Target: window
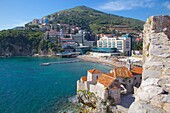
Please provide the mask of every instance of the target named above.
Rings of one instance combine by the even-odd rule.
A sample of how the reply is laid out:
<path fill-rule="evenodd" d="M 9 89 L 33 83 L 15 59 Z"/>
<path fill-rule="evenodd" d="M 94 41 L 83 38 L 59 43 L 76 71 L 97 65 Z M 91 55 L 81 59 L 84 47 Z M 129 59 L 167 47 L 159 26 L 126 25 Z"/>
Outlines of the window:
<path fill-rule="evenodd" d="M 107 42 L 104 41 L 103 43 L 104 47 L 107 47 Z"/>
<path fill-rule="evenodd" d="M 129 83 L 131 83 L 131 80 L 129 80 Z"/>
<path fill-rule="evenodd" d="M 130 42 L 126 41 L 126 47 L 128 50 L 130 46 Z"/>
<path fill-rule="evenodd" d="M 98 79 L 98 76 L 96 76 L 96 79 Z"/>
<path fill-rule="evenodd" d="M 112 42 L 112 47 L 115 47 L 115 42 Z"/>
<path fill-rule="evenodd" d="M 118 44 L 117 48 L 118 50 L 122 50 L 122 46 L 119 46 Z"/>
<path fill-rule="evenodd" d="M 134 77 L 134 80 L 136 80 L 136 77 Z"/>
<path fill-rule="evenodd" d="M 111 42 L 108 42 L 108 47 L 112 48 L 111 47 Z"/>
<path fill-rule="evenodd" d="M 138 87 L 138 83 L 137 83 L 134 85 Z"/>
<path fill-rule="evenodd" d="M 118 40 L 117 45 L 122 45 L 122 43 L 123 42 L 119 41 Z"/>

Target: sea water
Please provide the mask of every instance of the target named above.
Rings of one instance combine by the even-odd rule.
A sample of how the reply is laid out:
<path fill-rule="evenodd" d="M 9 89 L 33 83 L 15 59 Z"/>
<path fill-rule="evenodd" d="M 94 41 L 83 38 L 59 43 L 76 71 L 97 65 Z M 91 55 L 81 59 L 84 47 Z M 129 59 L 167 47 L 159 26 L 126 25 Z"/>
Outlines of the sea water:
<path fill-rule="evenodd" d="M 87 70 L 95 68 L 101 70 L 108 73 L 111 68 L 97 63 L 81 62 L 62 64 L 55 64 L 47 66 L 40 66 L 41 63 L 52 62 L 71 60 L 76 60 L 74 59 L 51 58 L 45 58 L 23 57 L 12 57 L 10 58 L 0 58 L 0 113 L 56 113 L 60 111 L 64 112 L 72 111 L 76 110 L 76 107 L 74 103 L 74 99 L 76 94 L 76 81 L 82 76 L 87 75 Z M 72 104 L 69 100 L 73 101 Z"/>

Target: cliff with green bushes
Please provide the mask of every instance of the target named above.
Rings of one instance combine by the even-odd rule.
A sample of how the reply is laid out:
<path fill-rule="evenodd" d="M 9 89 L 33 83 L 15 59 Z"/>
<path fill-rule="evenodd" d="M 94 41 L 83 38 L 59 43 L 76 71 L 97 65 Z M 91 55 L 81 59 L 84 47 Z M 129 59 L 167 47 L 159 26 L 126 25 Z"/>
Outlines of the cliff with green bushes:
<path fill-rule="evenodd" d="M 34 54 L 38 54 L 45 55 L 53 54 L 53 52 L 57 51 L 56 47 L 57 47 L 55 43 L 52 43 L 48 40 L 44 40 L 44 33 L 39 31 L 30 31 L 24 30 L 26 31 L 12 30 L 2 30 L 4 31 L 0 31 L 0 56 L 29 56 Z"/>

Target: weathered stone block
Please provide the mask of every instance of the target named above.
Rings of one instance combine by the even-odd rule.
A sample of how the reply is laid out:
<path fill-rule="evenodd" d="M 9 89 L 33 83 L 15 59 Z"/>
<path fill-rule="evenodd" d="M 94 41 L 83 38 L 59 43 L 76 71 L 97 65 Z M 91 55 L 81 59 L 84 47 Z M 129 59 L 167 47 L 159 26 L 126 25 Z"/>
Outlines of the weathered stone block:
<path fill-rule="evenodd" d="M 163 108 L 166 112 L 166 113 L 170 113 L 170 103 L 164 103 Z"/>
<path fill-rule="evenodd" d="M 150 85 L 151 86 L 147 86 L 143 87 L 143 91 L 148 93 L 150 99 L 153 98 L 153 97 L 158 95 L 164 92 L 162 87 L 161 87 Z"/>
<path fill-rule="evenodd" d="M 160 95 L 158 95 L 152 98 L 150 102 L 152 106 L 153 105 L 161 108 L 164 104 L 164 103 L 168 103 L 166 102 L 170 103 L 170 95 L 162 94 Z"/>
<path fill-rule="evenodd" d="M 132 105 L 131 105 L 129 110 L 128 113 L 167 113 L 165 111 L 160 108 L 156 107 L 141 101 L 136 102 L 132 103 Z"/>
<path fill-rule="evenodd" d="M 142 75 L 143 79 L 145 80 L 147 78 L 157 78 L 161 77 L 162 73 L 161 75 L 161 71 L 153 70 L 145 70 Z"/>
<path fill-rule="evenodd" d="M 161 71 L 162 69 L 163 67 L 164 69 L 164 66 L 162 62 L 158 61 L 149 61 L 151 62 L 146 62 L 144 66 L 142 67 L 146 69 L 144 70 L 157 70 Z"/>
<path fill-rule="evenodd" d="M 147 78 L 147 79 L 142 81 L 141 87 L 145 86 L 154 85 L 158 85 L 158 83 L 159 79 L 157 78 Z"/>
<path fill-rule="evenodd" d="M 153 16 L 149 18 L 144 26 L 143 35 L 143 59 L 144 67 L 143 65 L 142 83 L 135 94 L 135 98 L 136 98 L 135 102 L 130 106 L 129 113 L 170 113 L 170 16 Z"/>
<path fill-rule="evenodd" d="M 141 91 L 143 92 L 139 92 L 138 95 L 139 99 L 144 101 L 149 102 L 150 97 L 148 93 L 145 91 Z"/>

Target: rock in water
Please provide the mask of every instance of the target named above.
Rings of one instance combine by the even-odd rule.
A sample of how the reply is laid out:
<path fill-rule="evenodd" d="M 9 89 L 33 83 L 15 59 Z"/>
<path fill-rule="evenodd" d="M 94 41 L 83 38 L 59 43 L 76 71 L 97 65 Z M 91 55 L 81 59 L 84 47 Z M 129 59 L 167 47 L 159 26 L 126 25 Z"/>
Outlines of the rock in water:
<path fill-rule="evenodd" d="M 137 91 L 135 96 L 136 98 L 135 102 L 130 106 L 128 113 L 170 113 L 170 16 L 153 16 L 149 18 L 148 19 L 144 26 L 143 37 L 144 42 L 143 43 L 143 61 L 144 65 L 143 66 L 142 83 L 138 90 Z"/>

